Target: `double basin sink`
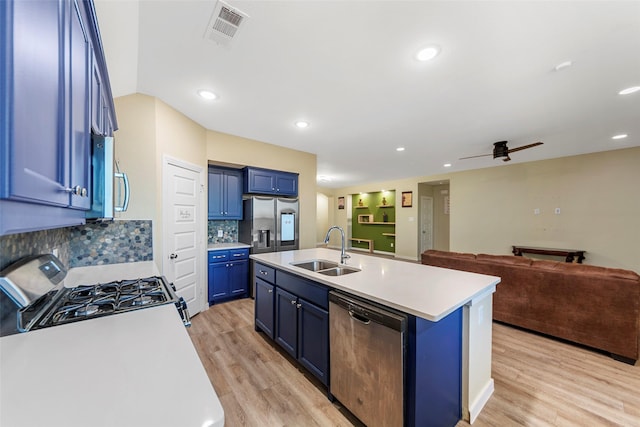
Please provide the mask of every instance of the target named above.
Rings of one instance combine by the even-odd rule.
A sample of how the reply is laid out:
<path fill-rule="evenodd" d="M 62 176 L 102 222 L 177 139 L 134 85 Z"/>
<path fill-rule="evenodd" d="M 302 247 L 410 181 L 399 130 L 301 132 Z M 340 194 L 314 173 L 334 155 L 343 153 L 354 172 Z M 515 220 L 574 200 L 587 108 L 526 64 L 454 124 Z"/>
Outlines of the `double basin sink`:
<path fill-rule="evenodd" d="M 307 261 L 302 261 L 291 263 L 291 265 L 328 276 L 340 276 L 361 271 L 360 269 L 345 266 L 331 261 L 323 260 L 309 260 Z"/>

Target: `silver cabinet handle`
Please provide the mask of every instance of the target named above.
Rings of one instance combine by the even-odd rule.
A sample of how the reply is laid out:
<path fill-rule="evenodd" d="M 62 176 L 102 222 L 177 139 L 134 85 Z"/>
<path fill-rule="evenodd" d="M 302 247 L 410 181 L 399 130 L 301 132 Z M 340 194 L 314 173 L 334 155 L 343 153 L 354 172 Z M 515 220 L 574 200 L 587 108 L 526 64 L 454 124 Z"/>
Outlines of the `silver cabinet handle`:
<path fill-rule="evenodd" d="M 174 253 L 170 254 L 169 258 L 171 259 L 175 259 L 178 258 L 178 254 Z"/>
<path fill-rule="evenodd" d="M 125 212 L 128 208 L 129 201 L 130 195 L 130 188 L 128 178 L 126 173 L 114 173 L 114 177 L 118 179 L 122 179 L 124 187 L 124 198 L 121 206 L 114 206 L 114 210 L 117 212 Z"/>
<path fill-rule="evenodd" d="M 268 289 L 268 293 L 273 293 L 273 289 Z"/>
<path fill-rule="evenodd" d="M 295 305 L 297 301 L 296 300 L 292 300 L 290 301 L 292 305 Z"/>
<path fill-rule="evenodd" d="M 263 270 L 261 270 L 258 272 L 262 275 L 268 275 L 268 272 Z"/>
<path fill-rule="evenodd" d="M 301 308 L 301 304 L 299 303 L 297 304 L 296 305 L 296 306 L 298 309 Z"/>

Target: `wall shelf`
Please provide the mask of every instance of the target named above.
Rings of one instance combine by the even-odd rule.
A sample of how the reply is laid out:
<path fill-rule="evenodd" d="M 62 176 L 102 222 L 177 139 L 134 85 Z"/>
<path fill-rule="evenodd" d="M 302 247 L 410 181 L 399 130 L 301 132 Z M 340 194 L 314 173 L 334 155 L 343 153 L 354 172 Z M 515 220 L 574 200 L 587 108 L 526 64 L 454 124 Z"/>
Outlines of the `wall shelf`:
<path fill-rule="evenodd" d="M 394 233 L 380 233 L 384 236 L 394 237 L 397 235 Z"/>
<path fill-rule="evenodd" d="M 356 209 L 368 209 L 368 206 L 355 206 Z"/>
<path fill-rule="evenodd" d="M 395 222 L 363 222 L 360 224 L 369 225 L 367 224 L 376 225 L 395 225 Z"/>
<path fill-rule="evenodd" d="M 380 208 L 392 208 L 395 206 L 393 205 L 378 205 L 375 207 Z"/>

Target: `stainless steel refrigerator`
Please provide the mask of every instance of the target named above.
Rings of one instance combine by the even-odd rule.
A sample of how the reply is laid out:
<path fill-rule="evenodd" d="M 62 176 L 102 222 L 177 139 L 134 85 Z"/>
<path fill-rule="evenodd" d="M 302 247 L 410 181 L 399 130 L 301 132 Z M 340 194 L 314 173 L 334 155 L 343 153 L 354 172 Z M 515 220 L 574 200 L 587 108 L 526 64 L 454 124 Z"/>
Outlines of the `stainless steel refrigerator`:
<path fill-rule="evenodd" d="M 264 253 L 299 249 L 299 207 L 297 198 L 280 198 L 264 196 L 253 196 L 243 200 L 244 219 L 239 222 L 239 241 L 251 246 L 250 253 Z"/>
<path fill-rule="evenodd" d="M 299 249 L 299 211 L 297 198 L 279 198 L 264 196 L 252 196 L 243 200 L 243 220 L 239 221 L 239 241 L 250 245 L 250 253 L 255 254 Z M 253 263 L 250 263 L 250 295 L 253 299 L 255 290 Z"/>

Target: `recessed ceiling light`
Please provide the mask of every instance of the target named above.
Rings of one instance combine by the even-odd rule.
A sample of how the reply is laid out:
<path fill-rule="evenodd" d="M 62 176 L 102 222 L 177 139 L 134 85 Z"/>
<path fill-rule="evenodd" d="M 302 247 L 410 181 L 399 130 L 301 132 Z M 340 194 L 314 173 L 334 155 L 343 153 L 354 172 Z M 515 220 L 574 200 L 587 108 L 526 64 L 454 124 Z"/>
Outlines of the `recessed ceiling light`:
<path fill-rule="evenodd" d="M 416 59 L 423 62 L 428 61 L 436 57 L 440 52 L 440 48 L 435 45 L 431 45 L 423 48 L 418 51 L 415 56 Z"/>
<path fill-rule="evenodd" d="M 218 96 L 214 93 L 208 90 L 200 90 L 196 93 L 198 93 L 198 95 L 205 99 L 210 100 L 214 100 L 218 98 Z"/>
<path fill-rule="evenodd" d="M 619 134 L 614 136 L 611 138 L 615 140 L 627 138 L 628 135 L 626 134 Z"/>
<path fill-rule="evenodd" d="M 296 123 L 295 121 L 295 126 L 301 129 L 307 128 L 309 125 L 309 123 L 305 121 L 297 121 Z"/>
<path fill-rule="evenodd" d="M 318 176 L 317 180 L 321 182 L 331 182 L 331 178 L 323 175 L 319 175 L 321 176 Z"/>
<path fill-rule="evenodd" d="M 453 164 L 448 163 L 447 163 L 442 166 L 446 168 L 453 166 L 451 165 Z"/>
<path fill-rule="evenodd" d="M 397 146 L 396 151 L 400 152 L 405 150 L 405 148 L 403 147 L 398 147 Z"/>
<path fill-rule="evenodd" d="M 640 86 L 633 86 L 635 87 L 630 87 L 622 90 L 618 93 L 621 95 L 626 95 L 634 93 L 640 91 Z"/>
<path fill-rule="evenodd" d="M 555 66 L 554 70 L 557 71 L 570 67 L 572 65 L 572 61 L 565 61 Z"/>

